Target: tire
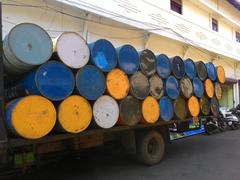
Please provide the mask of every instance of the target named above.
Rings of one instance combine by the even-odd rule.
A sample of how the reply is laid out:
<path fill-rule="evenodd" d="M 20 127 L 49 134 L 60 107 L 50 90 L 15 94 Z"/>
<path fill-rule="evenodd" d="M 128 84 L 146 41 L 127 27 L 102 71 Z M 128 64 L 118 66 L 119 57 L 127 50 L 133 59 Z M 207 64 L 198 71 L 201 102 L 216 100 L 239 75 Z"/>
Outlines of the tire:
<path fill-rule="evenodd" d="M 212 135 L 213 134 L 213 130 L 207 125 L 204 126 L 205 130 L 205 133 L 208 135 Z"/>
<path fill-rule="evenodd" d="M 219 122 L 219 130 L 222 132 L 226 131 L 227 127 L 227 126 L 226 122 L 225 122 L 221 120 Z"/>
<path fill-rule="evenodd" d="M 165 144 L 163 138 L 159 132 L 157 131 L 149 131 L 145 133 L 138 136 L 137 141 L 137 154 L 138 160 L 146 165 L 150 166 L 159 163 L 162 159 L 164 155 L 165 149 Z"/>

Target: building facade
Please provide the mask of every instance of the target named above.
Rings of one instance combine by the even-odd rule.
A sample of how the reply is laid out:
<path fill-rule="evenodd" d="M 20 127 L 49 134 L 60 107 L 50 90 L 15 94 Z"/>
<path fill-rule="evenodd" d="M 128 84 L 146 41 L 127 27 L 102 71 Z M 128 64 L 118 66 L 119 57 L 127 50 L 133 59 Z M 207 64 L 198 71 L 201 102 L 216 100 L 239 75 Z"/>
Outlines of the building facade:
<path fill-rule="evenodd" d="M 88 43 L 89 43 L 101 38 L 105 38 L 111 41 L 116 48 L 124 44 L 131 44 L 139 51 L 147 48 L 153 51 L 157 55 L 162 53 L 166 54 L 170 57 L 178 55 L 184 59 L 190 58 L 196 61 L 212 62 L 216 65 L 221 65 L 225 68 L 227 80 L 223 87 L 223 97 L 220 104 L 229 108 L 239 104 L 239 98 L 240 94 L 239 90 L 240 68 L 240 17 L 239 4 L 237 0 L 107 0 L 103 1 L 93 0 L 72 0 L 68 1 L 62 0 L 2 0 L 3 6 L 3 35 L 5 36 L 14 25 L 24 22 L 30 22 L 38 24 L 48 31 L 52 38 L 56 38 L 60 34 L 65 31 L 72 31 L 77 32 L 83 36 Z"/>

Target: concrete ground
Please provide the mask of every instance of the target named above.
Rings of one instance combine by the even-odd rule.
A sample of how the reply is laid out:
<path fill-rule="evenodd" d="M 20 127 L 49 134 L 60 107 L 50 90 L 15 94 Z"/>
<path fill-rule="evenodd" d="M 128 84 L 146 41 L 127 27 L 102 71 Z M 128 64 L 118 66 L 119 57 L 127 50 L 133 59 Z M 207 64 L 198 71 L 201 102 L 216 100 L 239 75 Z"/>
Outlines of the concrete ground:
<path fill-rule="evenodd" d="M 134 159 L 113 150 L 109 150 L 85 153 L 87 154 L 80 158 L 63 161 L 41 169 L 27 175 L 13 179 L 55 180 L 53 179 L 62 180 L 109 180 L 136 180 L 134 179 L 141 180 L 192 180 L 240 180 L 240 130 L 235 131 L 228 131 L 223 133 L 210 136 L 202 135 L 181 139 L 173 142 L 169 145 L 167 145 L 164 159 L 157 165 L 149 167 L 137 163 Z"/>

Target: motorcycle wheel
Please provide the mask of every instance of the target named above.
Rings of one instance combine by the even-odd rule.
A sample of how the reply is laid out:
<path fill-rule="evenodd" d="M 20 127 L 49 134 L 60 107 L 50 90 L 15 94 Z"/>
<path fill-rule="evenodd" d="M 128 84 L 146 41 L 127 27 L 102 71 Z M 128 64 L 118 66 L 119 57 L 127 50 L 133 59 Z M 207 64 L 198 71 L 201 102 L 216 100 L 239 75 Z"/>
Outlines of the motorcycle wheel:
<path fill-rule="evenodd" d="M 213 128 L 209 127 L 211 126 L 205 125 L 204 124 L 205 132 L 207 135 L 212 135 L 213 133 Z"/>
<path fill-rule="evenodd" d="M 221 120 L 220 119 L 218 123 L 219 125 L 219 129 L 222 133 L 223 132 L 227 130 L 227 126 L 226 122 L 225 122 Z"/>

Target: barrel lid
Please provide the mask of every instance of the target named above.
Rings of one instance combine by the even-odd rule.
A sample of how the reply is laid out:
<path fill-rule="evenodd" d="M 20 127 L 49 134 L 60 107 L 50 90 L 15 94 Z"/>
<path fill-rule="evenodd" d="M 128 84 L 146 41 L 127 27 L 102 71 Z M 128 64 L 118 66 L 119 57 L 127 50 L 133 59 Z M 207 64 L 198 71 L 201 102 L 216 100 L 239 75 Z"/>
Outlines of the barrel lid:
<path fill-rule="evenodd" d="M 141 100 L 145 99 L 148 95 L 150 91 L 150 85 L 148 79 L 142 72 L 139 71 L 135 73 L 131 76 L 130 81 L 130 91 L 133 96 Z"/>
<path fill-rule="evenodd" d="M 160 116 L 162 120 L 166 121 L 170 121 L 173 117 L 174 115 L 173 104 L 171 100 L 171 99 L 166 96 L 164 96 L 160 99 L 159 103 L 160 109 Z"/>
<path fill-rule="evenodd" d="M 180 89 L 179 84 L 177 80 L 174 76 L 169 76 L 166 80 L 165 87 L 165 91 L 168 96 L 172 99 L 176 99 L 178 98 L 180 93 Z"/>
<path fill-rule="evenodd" d="M 144 120 L 148 123 L 154 123 L 159 119 L 160 111 L 159 105 L 156 99 L 151 96 L 149 96 L 145 99 L 144 100 L 142 106 L 142 112 Z"/>
<path fill-rule="evenodd" d="M 8 41 L 8 47 L 14 56 L 20 61 L 26 64 L 31 65 L 38 65 L 42 64 L 48 60 L 51 57 L 53 48 L 52 41 L 50 37 L 46 31 L 38 25 L 30 23 L 21 23 L 12 28 L 8 35 L 6 36 L 5 41 Z"/>
<path fill-rule="evenodd" d="M 196 76 L 193 80 L 193 89 L 195 96 L 196 96 L 200 98 L 203 96 L 204 92 L 204 87 L 202 81 L 198 78 Z"/>
<path fill-rule="evenodd" d="M 87 65 L 77 71 L 76 78 L 76 86 L 79 93 L 81 95 L 87 99 L 90 100 L 95 100 L 101 96 L 102 96 L 106 88 L 106 83 L 104 75 L 98 68 L 92 65 Z"/>
<path fill-rule="evenodd" d="M 201 112 L 205 115 L 209 115 L 210 111 L 210 103 L 209 99 L 205 96 L 203 96 L 201 97 L 199 103 L 200 101 L 200 106 Z"/>
<path fill-rule="evenodd" d="M 117 103 L 112 97 L 105 95 L 100 97 L 95 101 L 95 102 L 93 106 L 93 113 L 94 119 L 97 125 L 100 127 L 105 129 L 110 128 L 114 126 L 118 120 L 119 116 L 119 108 Z"/>
<path fill-rule="evenodd" d="M 90 55 L 89 49 L 87 45 L 85 40 L 78 34 L 74 32 L 63 32 L 57 39 L 56 46 L 56 50 L 59 57 L 64 64 L 72 68 L 80 68 L 84 66 L 88 63 Z"/>
<path fill-rule="evenodd" d="M 84 131 L 89 125 L 91 121 L 92 117 L 92 110 L 91 106 L 88 101 L 84 98 L 80 96 L 76 95 L 72 95 L 62 101 L 58 108 L 58 121 L 63 129 L 67 132 L 74 133 L 78 133 Z"/>
<path fill-rule="evenodd" d="M 182 96 L 180 96 L 175 100 L 174 101 L 174 112 L 177 118 L 181 120 L 184 120 L 186 118 L 187 114 L 187 104 L 185 100 Z"/>
<path fill-rule="evenodd" d="M 92 63 L 105 72 L 109 72 L 110 71 L 117 66 L 117 54 L 115 49 L 111 42 L 105 39 L 100 39 L 95 42 L 90 44 L 89 45 L 91 53 L 91 57 Z"/>
<path fill-rule="evenodd" d="M 170 59 L 171 65 L 171 69 L 174 76 L 178 79 L 180 79 L 184 77 L 185 73 L 184 63 L 181 57 L 177 56 L 174 57 Z"/>
<path fill-rule="evenodd" d="M 211 100 L 211 111 L 214 116 L 218 116 L 219 112 L 219 103 L 217 99 L 215 98 L 217 97 L 213 97 Z"/>
<path fill-rule="evenodd" d="M 197 74 L 195 64 L 192 59 L 189 58 L 184 61 L 185 68 L 185 72 L 187 76 L 191 79 L 194 79 L 192 78 L 196 77 Z"/>
<path fill-rule="evenodd" d="M 162 79 L 156 74 L 155 74 L 149 79 L 150 87 L 150 92 L 151 96 L 152 96 L 157 99 L 160 99 L 164 94 L 164 85 Z"/>
<path fill-rule="evenodd" d="M 207 77 L 207 70 L 205 64 L 201 61 L 195 63 L 198 77 L 200 77 L 198 78 L 202 80 L 202 81 L 206 79 Z"/>
<path fill-rule="evenodd" d="M 120 68 L 127 74 L 134 74 L 139 68 L 140 61 L 139 59 L 139 55 L 136 49 L 132 46 L 128 44 L 122 46 L 121 47 L 117 48 L 118 58 L 118 63 Z"/>
<path fill-rule="evenodd" d="M 180 82 L 180 87 L 182 95 L 186 98 L 190 98 L 192 96 L 193 92 L 193 86 L 191 80 L 187 77 L 185 77 L 181 79 Z"/>
<path fill-rule="evenodd" d="M 198 99 L 194 96 L 191 96 L 188 101 L 188 109 L 192 117 L 197 117 L 199 115 L 200 111 L 200 107 Z"/>
<path fill-rule="evenodd" d="M 107 89 L 110 95 L 116 99 L 118 100 L 122 99 L 128 95 L 129 89 L 130 88 L 129 81 L 127 76 L 122 70 L 115 68 L 107 74 L 107 78 L 106 83 Z"/>
<path fill-rule="evenodd" d="M 153 75 L 156 71 L 156 58 L 154 54 L 151 50 L 147 49 L 146 49 L 141 52 L 140 53 L 140 68 L 144 75 L 149 76 Z"/>
<path fill-rule="evenodd" d="M 225 84 L 226 77 L 225 76 L 225 72 L 224 68 L 220 65 L 218 66 L 217 67 L 217 77 L 219 82 L 223 84 L 224 82 Z"/>
<path fill-rule="evenodd" d="M 214 87 L 216 98 L 219 100 L 221 100 L 222 96 L 222 88 L 220 83 L 216 82 L 215 83 Z"/>
<path fill-rule="evenodd" d="M 39 91 L 41 94 L 51 100 L 55 101 L 59 101 L 64 99 L 70 95 L 71 95 L 74 89 L 75 84 L 74 80 L 74 76 L 71 70 L 65 65 L 59 62 L 55 61 L 50 61 L 42 65 L 37 69 L 35 77 L 35 81 Z"/>
<path fill-rule="evenodd" d="M 157 66 L 157 72 L 160 77 L 164 79 L 166 79 L 171 73 L 171 68 L 170 61 L 167 55 L 163 54 L 159 54 L 161 55 L 158 55 L 156 60 Z"/>
<path fill-rule="evenodd" d="M 207 72 L 209 78 L 213 81 L 215 81 L 217 78 L 217 71 L 214 65 L 212 65 L 214 64 L 210 62 L 206 64 Z"/>
<path fill-rule="evenodd" d="M 210 79 L 206 79 L 204 83 L 205 87 L 205 91 L 208 97 L 211 98 L 214 96 L 214 87 L 213 83 Z"/>

